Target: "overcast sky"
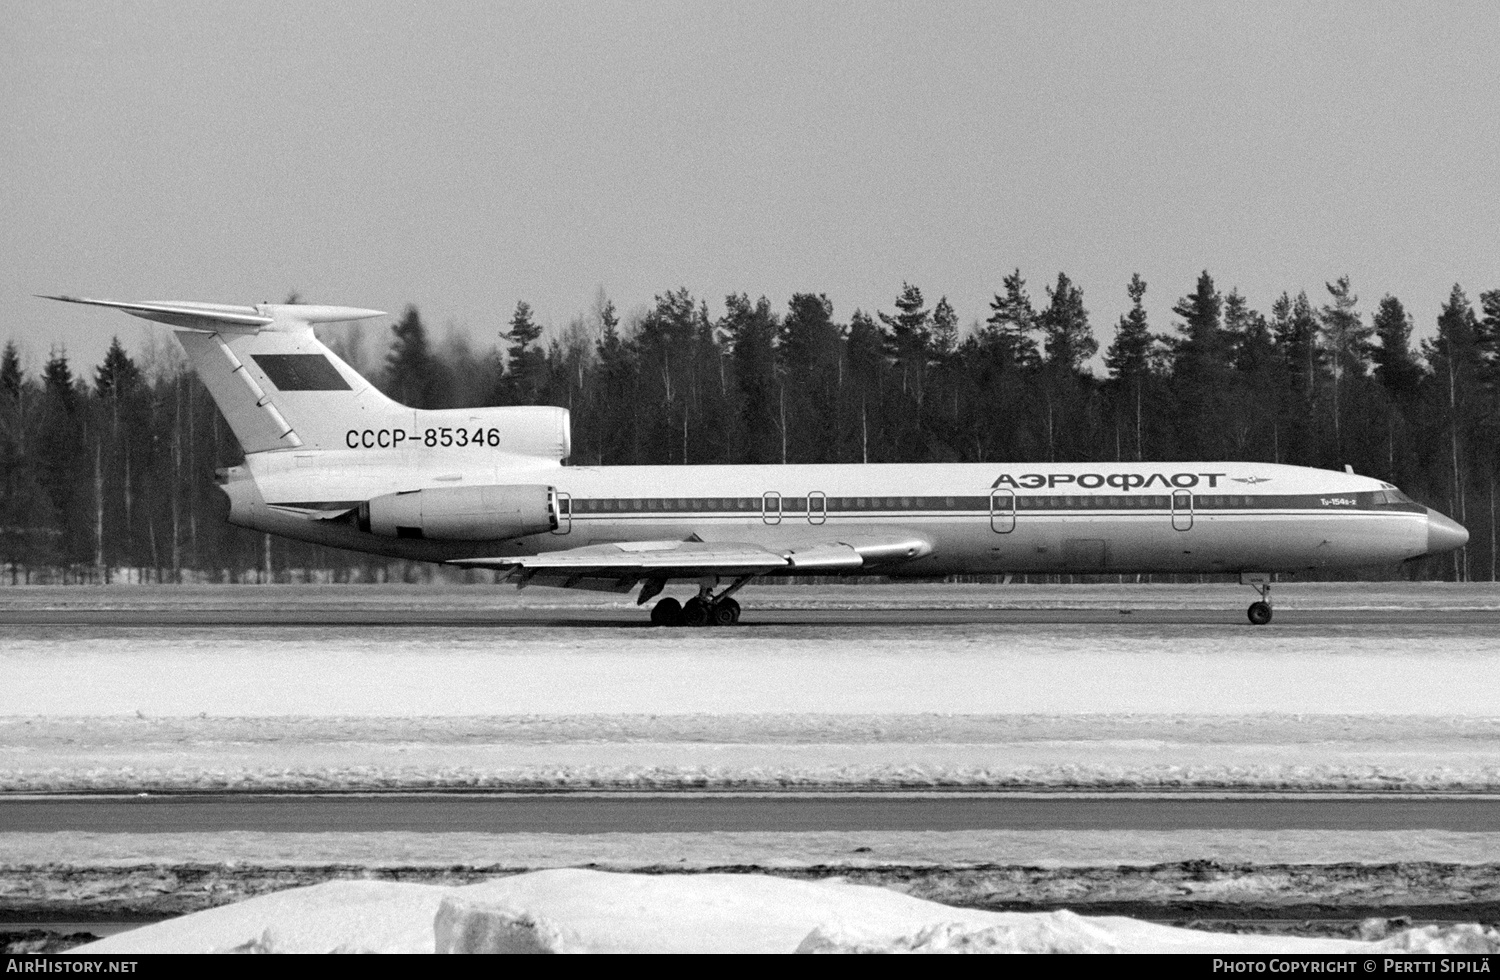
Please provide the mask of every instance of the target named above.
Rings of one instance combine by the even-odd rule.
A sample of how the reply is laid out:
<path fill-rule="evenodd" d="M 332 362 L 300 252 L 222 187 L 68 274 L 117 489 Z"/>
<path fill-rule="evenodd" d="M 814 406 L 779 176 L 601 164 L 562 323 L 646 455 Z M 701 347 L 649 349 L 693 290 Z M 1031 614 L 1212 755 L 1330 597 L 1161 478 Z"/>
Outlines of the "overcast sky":
<path fill-rule="evenodd" d="M 793 291 L 826 291 L 842 321 L 856 308 L 889 310 L 904 279 L 953 302 L 964 324 L 983 316 L 1006 271 L 1020 266 L 1040 306 L 1059 269 L 1081 284 L 1101 345 L 1110 341 L 1132 271 L 1144 275 L 1156 329 L 1170 328 L 1170 307 L 1204 268 L 1264 312 L 1283 289 L 1325 299 L 1324 282 L 1349 273 L 1367 315 L 1386 292 L 1400 296 L 1426 333 L 1454 281 L 1476 296 L 1500 285 L 1500 3 L 1467 3 L 779 3 L 125 2 L 0 0 L 0 339 L 17 338 L 35 370 L 53 343 L 64 342 L 79 368 L 97 364 L 112 332 L 136 347 L 146 328 L 121 315 L 38 301 L 31 293 L 64 292 L 108 298 L 275 302 L 295 287 L 306 300 L 398 310 L 414 302 L 435 330 L 456 321 L 487 345 L 522 298 L 555 327 L 590 308 L 600 286 L 627 312 L 683 285 L 721 312 L 725 293 L 766 294 L 780 310 Z"/>

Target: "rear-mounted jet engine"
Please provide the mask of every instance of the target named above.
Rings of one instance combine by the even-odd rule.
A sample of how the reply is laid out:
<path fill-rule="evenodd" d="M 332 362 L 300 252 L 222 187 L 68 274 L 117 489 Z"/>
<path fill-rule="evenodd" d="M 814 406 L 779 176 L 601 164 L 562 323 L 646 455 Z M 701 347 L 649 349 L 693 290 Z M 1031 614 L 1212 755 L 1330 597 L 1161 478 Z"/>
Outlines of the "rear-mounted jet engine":
<path fill-rule="evenodd" d="M 359 529 L 383 536 L 458 541 L 503 540 L 552 531 L 558 527 L 558 508 L 555 488 L 543 485 L 506 485 L 423 489 L 380 496 L 361 504 L 356 515 Z"/>

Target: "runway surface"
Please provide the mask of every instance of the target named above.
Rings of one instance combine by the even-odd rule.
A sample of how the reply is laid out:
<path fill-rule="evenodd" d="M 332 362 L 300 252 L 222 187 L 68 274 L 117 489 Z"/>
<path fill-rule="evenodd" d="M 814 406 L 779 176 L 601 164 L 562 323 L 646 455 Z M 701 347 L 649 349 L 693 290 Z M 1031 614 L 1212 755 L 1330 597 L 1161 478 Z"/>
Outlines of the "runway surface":
<path fill-rule="evenodd" d="M 778 832 L 1026 830 L 1328 830 L 1351 831 L 1436 830 L 1471 833 L 1500 831 L 1500 798 L 1245 797 L 1225 798 L 977 795 L 973 794 L 907 796 L 857 795 L 440 795 L 290 796 L 201 795 L 144 797 L 0 798 L 0 832 L 203 833 L 236 831 L 293 832 L 559 833 Z"/>
<path fill-rule="evenodd" d="M 649 623 L 647 610 L 580 608 L 505 608 L 485 611 L 409 609 L 397 605 L 389 608 L 183 609 L 0 609 L 0 627 L 56 627 L 79 626 L 150 628 L 255 627 L 439 627 L 450 628 L 563 627 L 655 628 Z M 737 630 L 743 632 L 770 627 L 964 625 L 1184 625 L 1249 627 L 1242 607 L 1217 609 L 979 608 L 811 609 L 757 608 L 748 604 Z M 1413 627 L 1462 625 L 1500 627 L 1500 609 L 1278 609 L 1267 631 L 1280 627 L 1393 625 Z"/>

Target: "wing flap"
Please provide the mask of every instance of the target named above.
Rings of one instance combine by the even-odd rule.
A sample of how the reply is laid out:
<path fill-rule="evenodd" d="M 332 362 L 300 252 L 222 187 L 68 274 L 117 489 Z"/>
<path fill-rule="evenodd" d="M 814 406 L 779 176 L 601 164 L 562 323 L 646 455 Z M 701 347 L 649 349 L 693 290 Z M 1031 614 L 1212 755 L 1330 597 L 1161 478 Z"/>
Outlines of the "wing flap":
<path fill-rule="evenodd" d="M 851 569 L 861 567 L 865 561 L 856 549 L 845 543 L 814 546 L 806 549 L 793 551 L 788 554 L 788 560 L 794 569 L 810 570 Z"/>

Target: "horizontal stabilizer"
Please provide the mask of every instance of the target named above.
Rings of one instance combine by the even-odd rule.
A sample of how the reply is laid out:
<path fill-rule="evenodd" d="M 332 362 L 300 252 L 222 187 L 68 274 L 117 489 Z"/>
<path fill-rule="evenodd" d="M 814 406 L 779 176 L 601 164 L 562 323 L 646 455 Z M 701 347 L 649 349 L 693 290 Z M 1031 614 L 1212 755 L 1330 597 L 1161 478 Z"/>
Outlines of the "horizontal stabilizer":
<path fill-rule="evenodd" d="M 300 325 L 349 321 L 386 315 L 381 311 L 348 307 L 292 304 L 267 304 L 249 306 L 173 301 L 130 303 L 69 296 L 40 296 L 51 300 L 119 309 L 132 315 L 178 328 L 211 332 L 234 332 L 255 333 L 278 322 Z"/>
<path fill-rule="evenodd" d="M 254 307 L 177 302 L 132 303 L 67 296 L 41 296 L 45 298 L 66 302 L 115 308 L 142 318 L 168 324 L 175 327 L 216 332 L 223 330 L 253 332 L 273 322 L 273 317 L 259 313 Z"/>

